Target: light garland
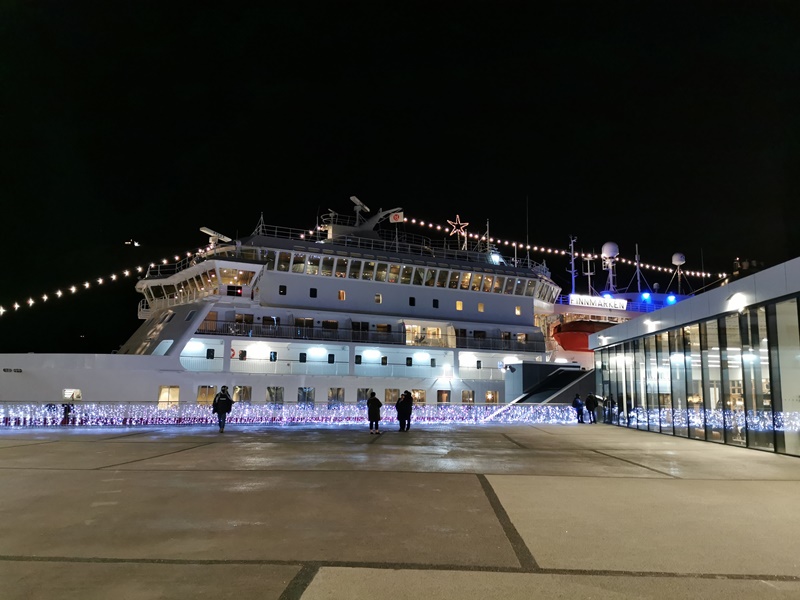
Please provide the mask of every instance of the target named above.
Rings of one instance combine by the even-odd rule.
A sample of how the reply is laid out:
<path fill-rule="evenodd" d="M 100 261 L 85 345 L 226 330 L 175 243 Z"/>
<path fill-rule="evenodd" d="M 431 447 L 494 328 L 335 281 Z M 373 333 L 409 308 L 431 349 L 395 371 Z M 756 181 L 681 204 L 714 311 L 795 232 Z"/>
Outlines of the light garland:
<path fill-rule="evenodd" d="M 489 237 L 487 242 L 527 251 L 532 251 L 561 256 L 569 256 L 569 250 L 551 248 L 495 238 Z M 459 216 L 456 223 L 448 221 L 454 229 L 421 220 L 403 218 L 405 222 L 432 229 L 453 235 L 456 226 L 462 226 L 468 225 L 459 222 Z M 639 266 L 646 269 L 668 273 L 674 273 L 676 269 L 641 263 L 640 261 Z M 468 233 L 461 227 L 458 230 L 461 235 L 474 240 L 486 240 L 485 234 Z M 711 278 L 714 274 L 697 271 L 681 271 L 683 275 L 696 277 Z M 598 254 L 575 252 L 576 258 L 596 260 L 602 257 Z M 617 258 L 618 262 L 634 266 L 638 263 L 634 260 L 623 258 Z M 718 273 L 717 278 L 721 279 L 726 277 L 727 273 Z"/>
<path fill-rule="evenodd" d="M 448 220 L 452 228 L 412 218 L 404 217 L 404 222 L 444 232 L 452 235 L 457 232 L 459 237 L 470 238 L 477 241 L 486 239 L 484 235 L 466 232 L 466 227 L 469 223 L 461 222 L 458 214 L 455 222 Z M 524 251 L 534 251 L 550 255 L 569 256 L 569 251 L 521 243 L 489 237 L 488 242 Z M 638 263 L 641 268 L 666 273 L 674 273 L 675 269 L 642 263 Z M 713 274 L 694 271 L 682 271 L 683 275 L 696 277 L 711 278 Z M 595 260 L 599 259 L 601 255 L 589 253 L 575 252 L 576 258 Z M 123 278 L 129 278 L 133 271 L 140 273 L 144 272 L 144 267 L 138 266 L 133 269 L 125 269 L 121 272 Z M 637 262 L 623 257 L 617 259 L 621 263 L 635 266 Z M 25 303 L 30 309 L 38 303 L 32 296 Z M 107 276 L 113 283 L 121 279 L 115 272 Z M 93 279 L 98 286 L 104 285 L 105 280 L 102 276 Z M 14 311 L 18 311 L 22 306 L 17 301 L 11 305 Z M 87 279 L 82 285 L 85 290 L 90 290 L 92 286 Z M 62 298 L 64 293 L 59 289 L 53 293 L 58 299 Z M 72 285 L 68 289 L 71 294 L 76 294 L 78 286 Z M 0 304 L 0 318 L 9 311 Z M 50 298 L 46 293 L 40 296 L 42 302 L 47 302 Z M 165 265 L 169 264 L 169 259 L 162 258 L 160 264 Z M 176 263 L 183 258 L 176 254 L 173 258 Z M 721 279 L 726 277 L 727 273 L 720 273 L 716 276 Z M 129 241 L 125 243 L 139 246 L 138 242 Z M 157 263 L 151 262 L 148 267 L 154 268 Z M 190 258 L 193 254 L 186 251 L 186 257 Z"/>
<path fill-rule="evenodd" d="M 0 427 L 48 427 L 66 425 L 79 427 L 213 425 L 218 422 L 209 405 L 185 404 L 178 403 L 161 408 L 155 403 L 138 403 L 94 404 L 75 402 L 65 417 L 62 404 L 0 403 Z M 745 432 L 800 432 L 800 412 L 742 411 L 711 409 L 656 409 L 648 410 L 638 407 L 631 411 L 627 427 L 636 428 L 640 422 L 658 423 L 661 428 L 685 428 L 725 430 L 744 437 Z M 414 405 L 412 423 L 423 426 L 447 425 L 514 424 L 576 424 L 575 410 L 571 406 L 518 404 L 498 405 L 474 404 Z M 296 403 L 255 405 L 237 402 L 227 420 L 229 424 L 266 424 L 286 426 L 296 424 L 351 425 L 368 423 L 364 405 L 340 403 L 334 406 Z M 394 410 L 384 408 L 382 421 L 391 424 L 398 422 Z M 612 423 L 625 426 L 626 416 L 615 408 L 612 415 Z"/>

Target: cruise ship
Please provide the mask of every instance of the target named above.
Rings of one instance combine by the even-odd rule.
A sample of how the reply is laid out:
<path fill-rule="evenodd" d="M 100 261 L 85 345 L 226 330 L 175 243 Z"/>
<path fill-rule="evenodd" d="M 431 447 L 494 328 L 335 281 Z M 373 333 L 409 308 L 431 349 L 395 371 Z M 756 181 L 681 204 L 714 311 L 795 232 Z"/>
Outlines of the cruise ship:
<path fill-rule="evenodd" d="M 411 390 L 416 405 L 498 405 L 526 402 L 562 404 L 571 393 L 591 385 L 592 353 L 586 348 L 563 348 L 553 339 L 554 324 L 568 312 L 590 313 L 610 322 L 622 322 L 646 309 L 563 295 L 544 264 L 520 256 L 504 256 L 486 235 L 471 242 L 458 222 L 441 241 L 410 233 L 403 226 L 403 208 L 372 211 L 353 196 L 354 216 L 330 211 L 310 230 L 267 225 L 262 216 L 251 235 L 235 239 L 204 227 L 209 244 L 175 263 L 152 265 L 135 285 L 142 298 L 137 309 L 142 324 L 115 354 L 32 354 L 4 355 L 3 399 L 45 404 L 137 404 L 164 407 L 209 405 L 222 384 L 233 390 L 234 401 L 250 406 L 361 407 L 373 390 L 390 406 L 404 390 Z"/>

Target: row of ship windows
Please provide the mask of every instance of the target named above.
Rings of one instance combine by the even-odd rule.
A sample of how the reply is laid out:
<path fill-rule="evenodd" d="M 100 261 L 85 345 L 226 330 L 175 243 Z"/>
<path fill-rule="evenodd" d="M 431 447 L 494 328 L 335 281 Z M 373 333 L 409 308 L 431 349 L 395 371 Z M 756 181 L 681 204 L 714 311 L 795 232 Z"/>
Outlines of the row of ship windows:
<path fill-rule="evenodd" d="M 302 253 L 268 251 L 264 269 L 311 275 L 327 276 L 392 283 L 409 284 L 421 286 L 466 290 L 534 297 L 546 302 L 554 302 L 561 289 L 540 280 L 466 271 L 433 268 L 337 257 L 309 255 Z M 153 298 L 172 297 L 191 290 L 203 291 L 216 289 L 218 284 L 247 286 L 253 282 L 256 272 L 222 267 L 218 278 L 214 270 L 208 270 L 177 284 L 165 284 L 161 286 L 152 286 L 149 291 Z"/>
<path fill-rule="evenodd" d="M 247 405 L 251 404 L 284 405 L 285 390 L 282 386 L 267 387 L 263 401 L 253 401 L 252 386 L 232 385 L 232 398 L 235 402 Z M 167 409 L 179 403 L 180 386 L 160 386 L 158 405 L 159 409 Z M 475 398 L 475 390 L 461 390 L 461 404 L 472 404 L 476 401 L 491 404 L 498 402 L 499 391 L 493 390 L 486 391 L 481 398 Z M 347 403 L 345 388 L 333 387 L 327 389 L 326 405 L 330 408 L 339 408 Z M 312 406 L 316 404 L 316 387 L 297 387 L 297 406 Z M 216 386 L 200 385 L 197 390 L 196 404 L 210 406 L 218 390 Z M 383 396 L 384 404 L 394 406 L 402 392 L 396 388 L 385 388 Z M 372 392 L 377 391 L 372 388 L 356 388 L 355 404 L 366 407 L 366 402 Z M 426 404 L 428 394 L 426 389 L 410 389 L 415 404 Z M 452 390 L 448 389 L 435 390 L 437 403 L 450 403 L 452 399 Z M 287 405 L 295 403 L 286 401 Z"/>
<path fill-rule="evenodd" d="M 281 271 L 345 278 L 445 288 L 541 297 L 545 301 L 553 302 L 559 290 L 538 280 L 473 272 L 396 264 L 392 263 L 337 257 L 310 255 L 302 253 L 279 252 L 275 269 Z M 268 261 L 267 269 L 272 268 Z"/>

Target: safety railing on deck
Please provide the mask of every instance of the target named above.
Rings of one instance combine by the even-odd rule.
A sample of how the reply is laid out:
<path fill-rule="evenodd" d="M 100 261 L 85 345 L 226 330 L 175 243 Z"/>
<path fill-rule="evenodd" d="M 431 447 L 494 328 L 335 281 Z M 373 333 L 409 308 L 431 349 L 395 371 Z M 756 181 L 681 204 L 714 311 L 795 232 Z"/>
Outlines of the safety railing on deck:
<path fill-rule="evenodd" d="M 476 338 L 446 334 L 441 336 L 418 336 L 410 339 L 404 332 L 383 332 L 346 329 L 332 329 L 286 325 L 254 324 L 225 321 L 205 321 L 197 330 L 197 335 L 219 335 L 258 338 L 275 338 L 299 340 L 346 342 L 361 342 L 375 344 L 404 345 L 443 348 L 456 348 L 493 351 L 526 352 L 545 352 L 545 341 L 521 341 L 496 337 Z"/>

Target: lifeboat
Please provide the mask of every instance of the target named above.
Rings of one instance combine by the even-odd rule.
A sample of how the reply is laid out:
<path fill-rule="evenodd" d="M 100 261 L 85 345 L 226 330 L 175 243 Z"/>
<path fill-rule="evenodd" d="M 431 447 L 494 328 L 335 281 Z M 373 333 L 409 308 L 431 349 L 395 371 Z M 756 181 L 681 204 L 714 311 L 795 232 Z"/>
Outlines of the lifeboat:
<path fill-rule="evenodd" d="M 611 322 L 584 320 L 575 320 L 557 324 L 553 327 L 553 337 L 556 341 L 564 350 L 571 351 L 576 351 L 589 352 L 589 335 L 603 330 L 615 324 Z"/>

